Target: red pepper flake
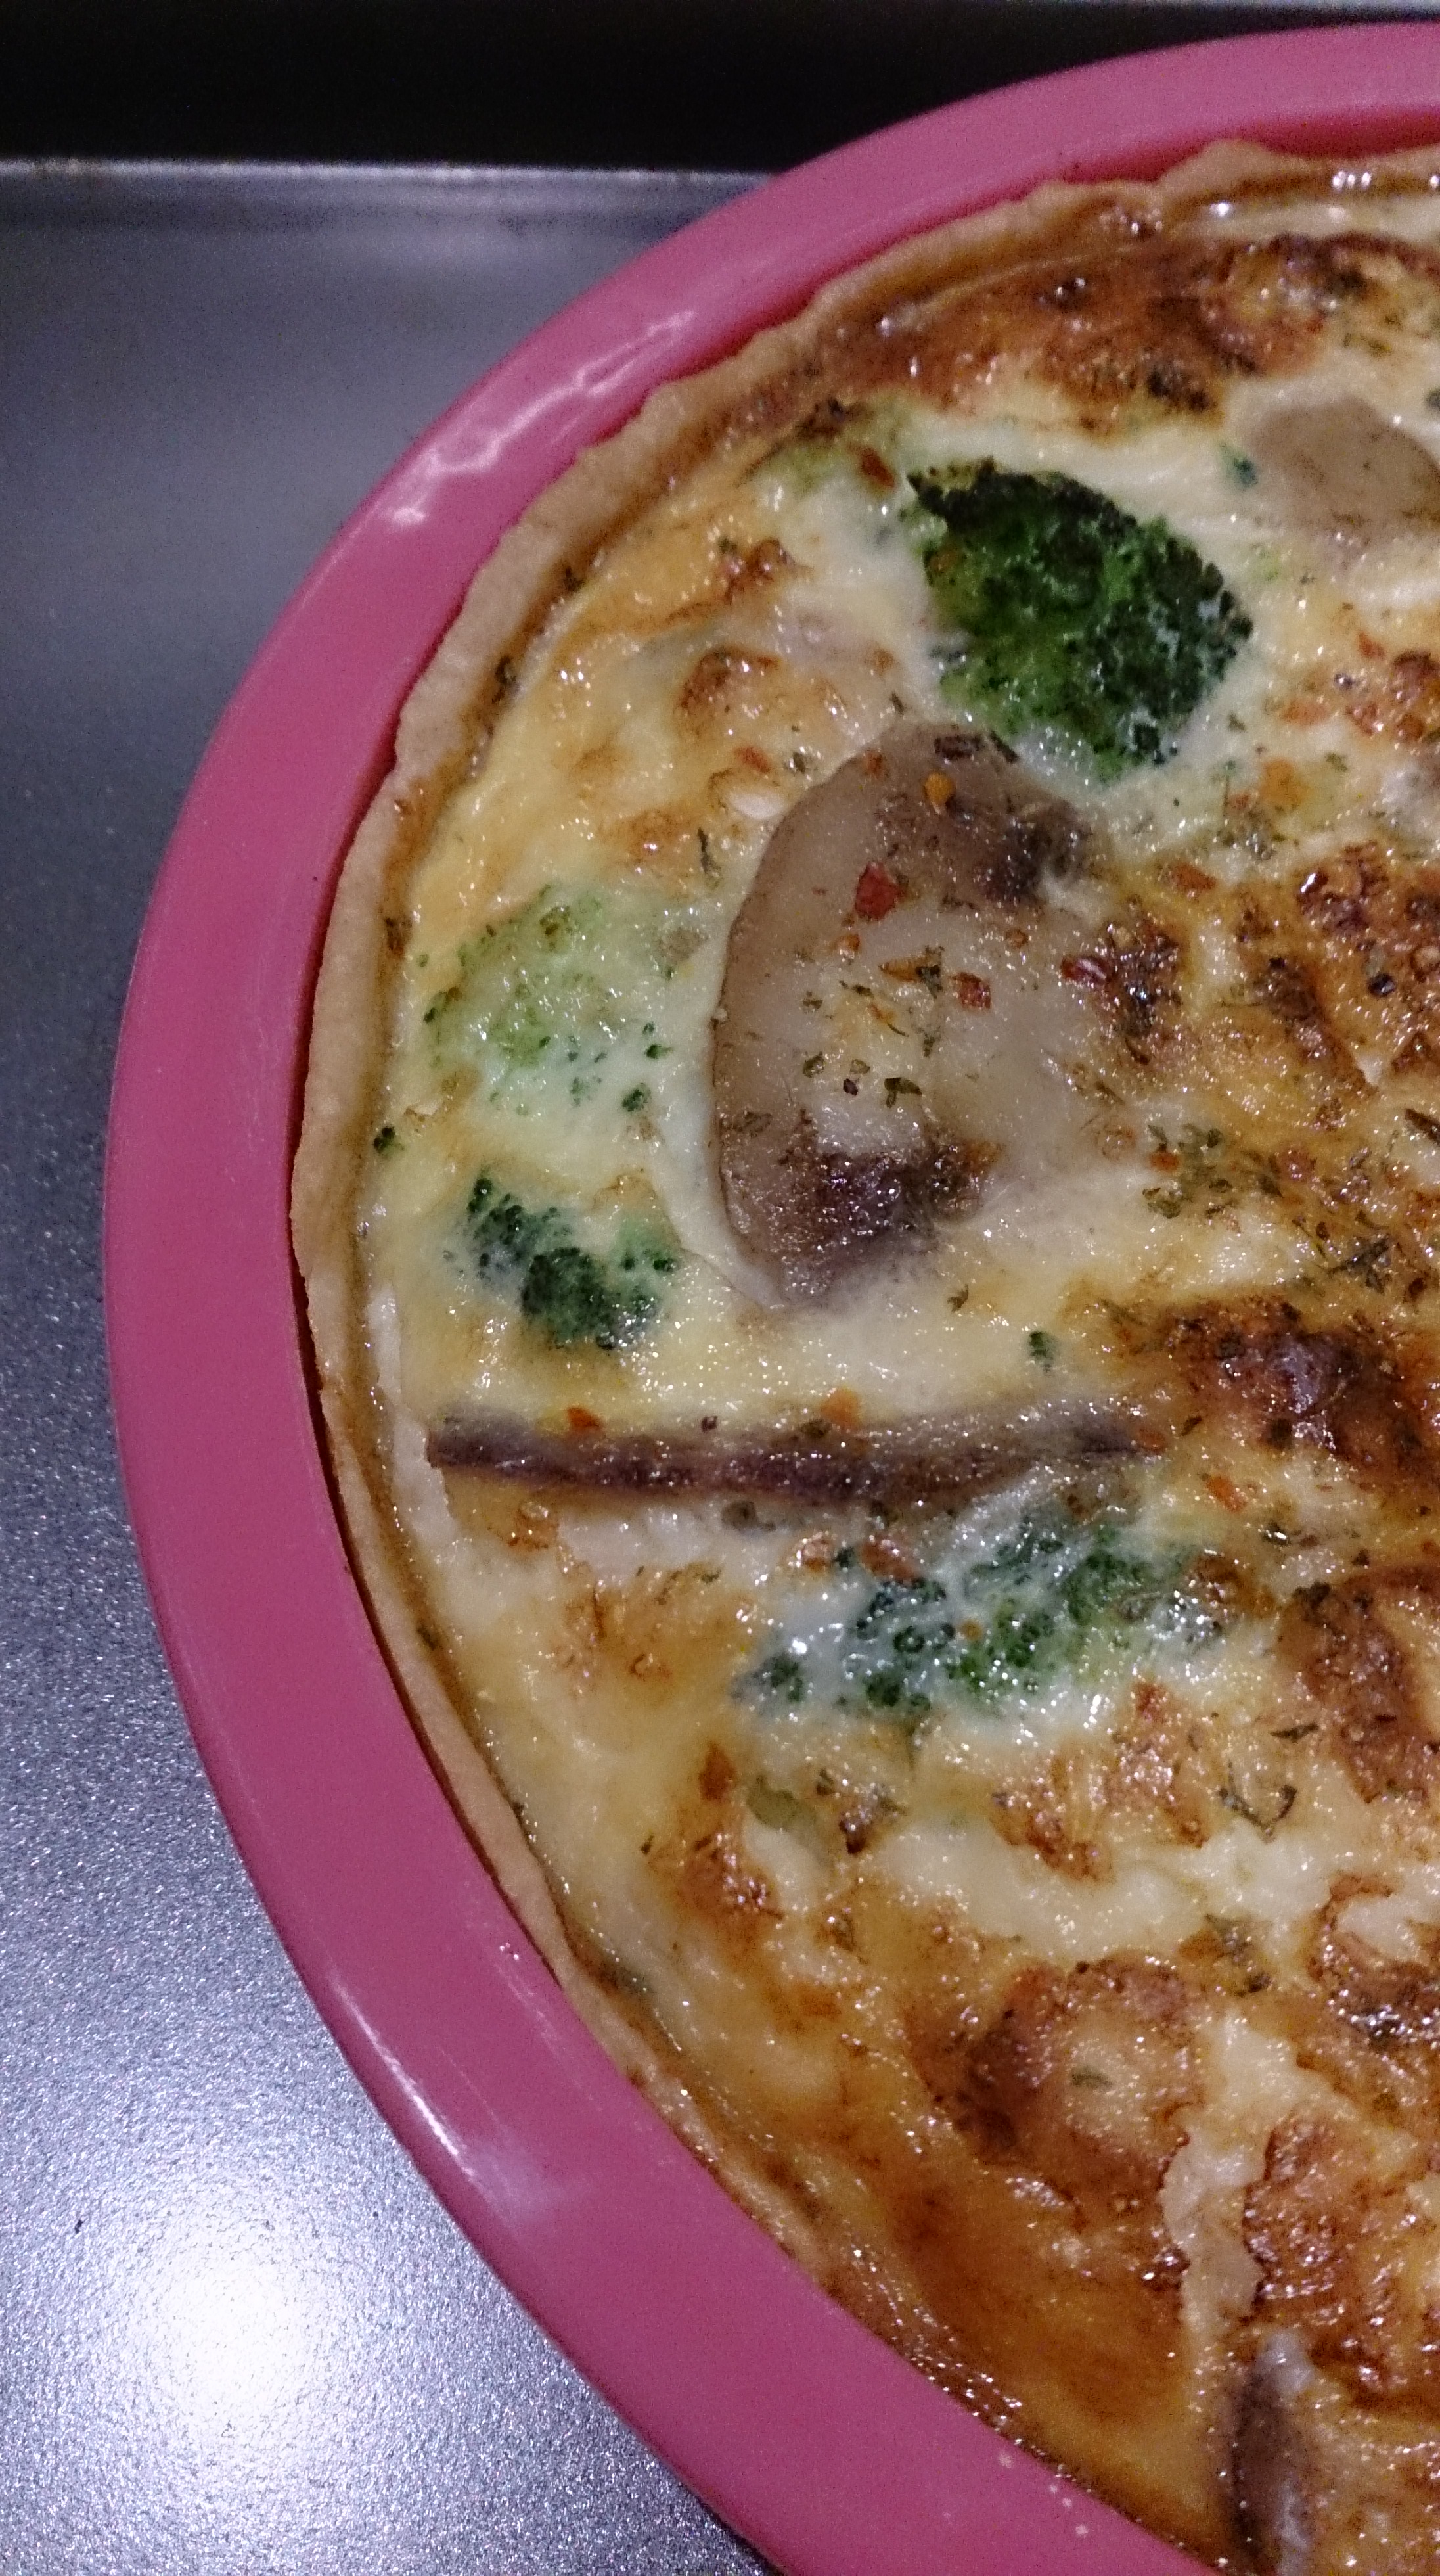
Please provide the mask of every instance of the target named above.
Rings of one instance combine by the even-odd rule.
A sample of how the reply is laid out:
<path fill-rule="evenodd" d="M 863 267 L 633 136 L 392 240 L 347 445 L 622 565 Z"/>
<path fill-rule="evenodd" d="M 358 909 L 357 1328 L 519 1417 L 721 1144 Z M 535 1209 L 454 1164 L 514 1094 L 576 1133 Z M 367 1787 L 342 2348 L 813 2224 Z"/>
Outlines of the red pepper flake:
<path fill-rule="evenodd" d="M 722 1747 L 712 1742 L 708 1746 L 699 1775 L 699 1785 L 702 1796 L 708 1801 L 717 1802 L 723 1799 L 736 1782 L 738 1775 L 734 1765 Z"/>
<path fill-rule="evenodd" d="M 894 489 L 897 479 L 895 474 L 879 451 L 872 445 L 867 444 L 859 448 L 856 454 L 856 461 L 861 474 L 868 480 L 884 490 Z"/>
<path fill-rule="evenodd" d="M 960 1007 L 967 1010 L 990 1010 L 992 1002 L 991 987 L 985 979 L 968 972 L 958 972 L 951 977 L 951 988 Z"/>
<path fill-rule="evenodd" d="M 898 1579 L 903 1582 L 914 1582 L 921 1571 L 919 1561 L 906 1546 L 885 1534 L 875 1534 L 863 1543 L 859 1552 L 862 1564 L 874 1577 Z"/>
<path fill-rule="evenodd" d="M 838 1428 L 848 1429 L 856 1427 L 861 1417 L 861 1405 L 859 1395 L 847 1385 L 841 1385 L 830 1392 L 820 1403 L 818 1411 L 824 1419 Z"/>
<path fill-rule="evenodd" d="M 570 1433 L 577 1436 L 601 1430 L 603 1426 L 602 1418 L 584 1406 L 574 1405 L 567 1408 L 567 1423 Z"/>
<path fill-rule="evenodd" d="M 1181 859 L 1170 864 L 1166 872 L 1169 882 L 1180 891 L 1193 894 L 1208 892 L 1215 887 L 1217 880 L 1209 871 L 1190 861 Z"/>
<path fill-rule="evenodd" d="M 873 861 L 866 865 L 857 882 L 853 909 L 860 919 L 873 922 L 885 918 L 903 899 L 904 887 L 881 863 Z"/>
<path fill-rule="evenodd" d="M 1091 987 L 1103 988 L 1109 981 L 1104 960 L 1082 955 L 1063 957 L 1060 970 L 1063 979 Z"/>

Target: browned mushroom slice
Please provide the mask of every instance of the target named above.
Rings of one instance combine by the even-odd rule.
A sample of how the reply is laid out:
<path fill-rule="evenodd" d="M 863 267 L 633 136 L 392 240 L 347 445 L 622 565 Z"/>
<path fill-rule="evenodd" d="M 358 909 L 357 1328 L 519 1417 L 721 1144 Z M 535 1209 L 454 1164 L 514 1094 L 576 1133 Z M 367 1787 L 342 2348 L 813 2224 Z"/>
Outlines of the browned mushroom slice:
<path fill-rule="evenodd" d="M 1250 453 L 1263 478 L 1274 478 L 1286 515 L 1299 530 L 1327 538 L 1351 552 L 1403 535 L 1440 530 L 1440 468 L 1420 441 L 1394 425 L 1356 395 L 1342 395 L 1324 401 L 1296 399 L 1274 404 L 1257 417 L 1249 438 Z"/>
<path fill-rule="evenodd" d="M 1242 2536 L 1272 2576 L 1307 2576 L 1313 2561 L 1313 2497 L 1315 2470 L 1301 2419 L 1303 2396 L 1315 2377 L 1297 2337 L 1286 2334 L 1271 2337 L 1254 2358 L 1239 2391 L 1233 2442 L 1232 2473 L 1235 2508 Z"/>
<path fill-rule="evenodd" d="M 659 1496 L 666 1493 L 764 1495 L 814 1502 L 898 1506 L 923 1500 L 949 1503 L 1003 1484 L 1037 1463 L 1076 1464 L 1103 1458 L 1153 1453 L 1159 1440 L 1140 1413 L 1122 1406 L 1068 1399 L 1015 1412 L 924 1417 L 888 1425 L 844 1428 L 817 1417 L 778 1431 L 706 1432 L 699 1428 L 649 1433 L 586 1429 L 548 1433 L 511 1416 L 475 1410 L 453 1412 L 430 1431 L 427 1448 L 432 1465 L 546 1485 Z"/>
<path fill-rule="evenodd" d="M 1079 816 L 987 733 L 904 722 L 803 797 L 777 826 L 731 932 L 714 1042 L 714 1135 L 725 1204 L 738 1236 L 788 1296 L 824 1292 L 858 1261 L 967 1208 L 988 1185 L 1054 1166 L 1070 1147 L 1082 1112 L 1064 1068 L 1092 1042 L 1082 998 L 1061 970 L 1087 925 L 1074 906 L 1087 835 Z"/>

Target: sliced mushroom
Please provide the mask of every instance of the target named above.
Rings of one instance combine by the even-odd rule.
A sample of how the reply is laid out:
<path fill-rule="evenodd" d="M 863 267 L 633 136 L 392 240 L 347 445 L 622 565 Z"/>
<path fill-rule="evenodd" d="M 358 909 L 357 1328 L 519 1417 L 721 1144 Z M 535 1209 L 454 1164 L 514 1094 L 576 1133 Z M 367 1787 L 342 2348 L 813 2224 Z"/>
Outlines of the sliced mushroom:
<path fill-rule="evenodd" d="M 1263 2344 L 1249 2368 L 1239 2392 L 1232 2452 L 1233 2494 L 1242 2536 L 1269 2576 L 1308 2576 L 1313 2562 L 1315 2472 L 1302 2424 L 1303 2399 L 1315 2376 L 1297 2336 L 1279 2333 Z"/>
<path fill-rule="evenodd" d="M 432 1465 L 546 1485 L 642 1494 L 666 1493 L 768 1495 L 803 1501 L 897 1506 L 921 1501 L 954 1502 L 1010 1481 L 1030 1467 L 1153 1453 L 1159 1440 L 1139 1412 L 1119 1405 L 1066 1399 L 1016 1412 L 923 1417 L 888 1425 L 847 1428 L 812 1418 L 781 1431 L 722 1433 L 687 1427 L 664 1433 L 611 1432 L 602 1428 L 550 1433 L 505 1414 L 456 1410 L 430 1431 L 426 1450 Z"/>
<path fill-rule="evenodd" d="M 732 929 L 714 1039 L 714 1139 L 726 1206 L 737 1235 L 788 1296 L 825 1292 L 857 1263 L 968 1208 L 991 1182 L 1051 1168 L 1070 1150 L 1083 1113 L 1065 1067 L 1094 1040 L 1082 997 L 1061 969 L 1088 924 L 1072 897 L 1082 875 L 1088 833 L 1079 816 L 985 732 L 904 722 L 803 797 L 777 826 Z"/>
<path fill-rule="evenodd" d="M 1423 531 L 1432 538 L 1440 527 L 1440 468 L 1425 447 L 1355 395 L 1341 395 L 1325 400 L 1293 399 L 1272 404 L 1256 416 L 1249 434 L 1250 453 L 1263 479 L 1273 478 L 1286 516 L 1298 530 L 1326 538 L 1346 552 L 1356 552 L 1391 538 Z"/>

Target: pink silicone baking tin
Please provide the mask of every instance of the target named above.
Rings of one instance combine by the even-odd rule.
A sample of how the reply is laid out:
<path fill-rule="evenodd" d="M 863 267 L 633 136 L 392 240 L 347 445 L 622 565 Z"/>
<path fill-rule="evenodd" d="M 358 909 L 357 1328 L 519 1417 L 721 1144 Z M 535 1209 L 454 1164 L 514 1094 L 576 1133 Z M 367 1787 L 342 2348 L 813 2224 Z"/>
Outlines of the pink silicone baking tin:
<path fill-rule="evenodd" d="M 352 828 L 387 766 L 396 711 L 496 538 L 584 446 L 619 427 L 660 379 L 706 365 L 842 269 L 910 232 L 1057 178 L 1152 173 L 1223 133 L 1354 156 L 1440 133 L 1440 28 L 1406 23 L 1244 38 L 1089 67 L 940 110 L 781 177 L 672 238 L 569 307 L 485 378 L 399 463 L 323 557 L 272 633 L 218 727 L 161 872 L 133 974 L 116 1073 L 107 1180 L 106 1276 L 113 1382 L 128 1495 L 160 1630 L 204 1762 L 251 1875 L 311 1995 L 371 2095 L 471 2240 L 584 2370 L 718 2512 L 791 2576 L 1176 2576 L 1191 2564 L 984 2428 L 832 2305 L 723 2194 L 609 2064 L 573 2015 L 475 1857 L 413 1734 L 353 1581 L 319 1450 L 301 1343 L 285 1211 L 310 997 L 331 887 Z"/>

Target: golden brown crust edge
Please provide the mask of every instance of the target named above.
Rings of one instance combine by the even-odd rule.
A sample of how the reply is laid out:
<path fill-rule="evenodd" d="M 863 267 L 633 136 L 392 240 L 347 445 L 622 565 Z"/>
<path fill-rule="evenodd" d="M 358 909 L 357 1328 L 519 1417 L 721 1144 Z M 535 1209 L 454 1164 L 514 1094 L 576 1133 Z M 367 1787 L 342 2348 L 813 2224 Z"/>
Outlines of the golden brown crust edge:
<path fill-rule="evenodd" d="M 388 1002 L 387 899 L 458 778 L 478 765 L 506 690 L 502 666 L 523 650 L 567 582 L 736 414 L 758 415 L 766 394 L 811 370 L 828 333 L 884 303 L 1040 255 L 1090 227 L 1111 247 L 1129 231 L 1181 224 L 1220 199 L 1264 199 L 1326 187 L 1345 163 L 1278 156 L 1246 143 L 1216 143 L 1158 180 L 1053 186 L 906 241 L 829 284 L 800 312 L 702 373 L 656 391 L 620 433 L 582 455 L 525 513 L 475 575 L 458 616 L 404 705 L 398 724 L 394 764 L 362 823 L 341 869 L 317 984 L 302 1128 L 292 1184 L 292 1239 L 305 1288 L 325 1423 L 353 1562 L 399 1685 L 432 1762 L 506 1900 L 592 2034 L 733 2194 L 827 2286 L 836 2268 L 826 2246 L 733 2134 L 696 2099 L 670 2057 L 577 1954 L 547 1881 L 446 1680 L 442 1653 L 422 1636 L 422 1610 L 387 1487 L 387 1467 L 360 1307 L 353 1212 L 372 1115 Z M 1436 166 L 1427 153 L 1396 155 L 1366 166 L 1392 187 L 1417 184 Z"/>

